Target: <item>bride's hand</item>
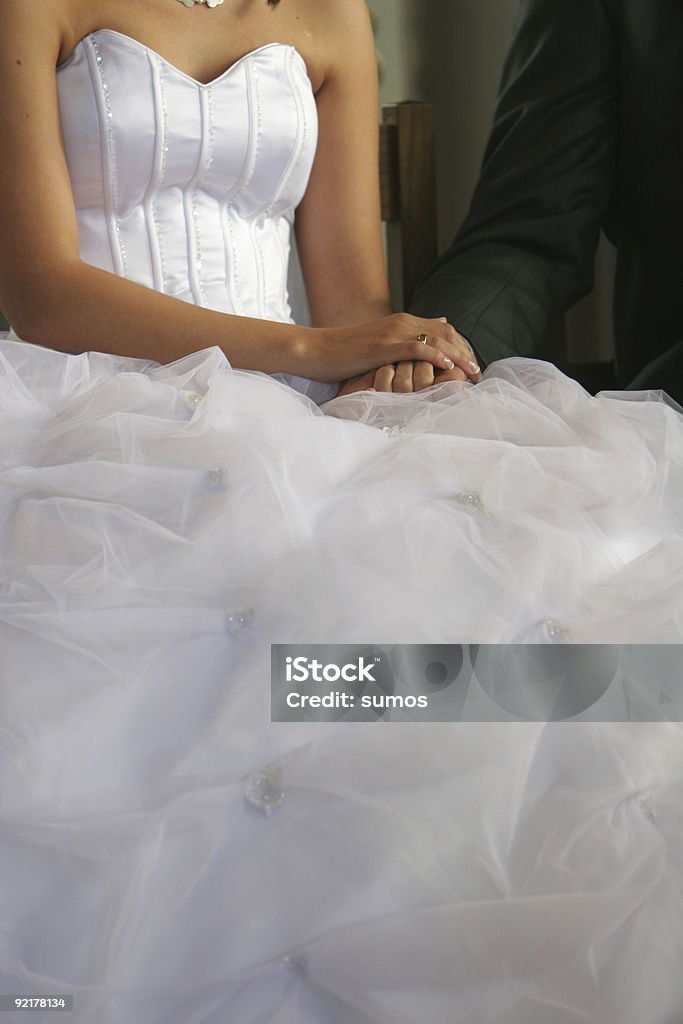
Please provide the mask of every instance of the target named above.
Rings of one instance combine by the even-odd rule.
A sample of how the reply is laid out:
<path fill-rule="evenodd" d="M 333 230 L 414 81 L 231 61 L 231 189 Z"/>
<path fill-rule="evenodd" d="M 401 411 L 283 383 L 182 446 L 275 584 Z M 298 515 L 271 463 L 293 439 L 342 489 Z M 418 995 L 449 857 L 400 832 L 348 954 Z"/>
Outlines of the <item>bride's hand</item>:
<path fill-rule="evenodd" d="M 468 374 L 458 366 L 450 370 L 437 370 L 431 364 L 423 362 L 398 362 L 378 369 L 369 387 L 379 392 L 411 393 L 424 390 L 435 385 L 451 381 L 464 381 L 468 379 Z M 472 370 L 469 378 L 475 382 L 481 380 L 481 372 L 475 361 L 475 354 L 468 342 L 458 334 L 470 352 L 469 366 Z"/>
<path fill-rule="evenodd" d="M 307 341 L 300 345 L 297 354 L 298 374 L 322 381 L 347 380 L 391 364 L 408 363 L 426 363 L 436 373 L 460 368 L 470 380 L 477 381 L 480 375 L 469 346 L 445 319 L 424 319 L 400 312 L 377 320 L 343 328 L 313 328 L 306 333 Z M 419 339 L 426 335 L 426 341 Z"/>

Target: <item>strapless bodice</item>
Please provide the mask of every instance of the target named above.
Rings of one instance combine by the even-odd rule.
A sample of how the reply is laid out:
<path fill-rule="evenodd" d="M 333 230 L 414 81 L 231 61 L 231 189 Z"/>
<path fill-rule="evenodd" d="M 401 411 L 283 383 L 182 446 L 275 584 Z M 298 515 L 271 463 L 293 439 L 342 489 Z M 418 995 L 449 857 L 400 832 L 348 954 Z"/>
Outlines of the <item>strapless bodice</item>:
<path fill-rule="evenodd" d="M 81 40 L 57 76 L 64 142 L 76 207 L 82 258 L 89 263 L 190 302 L 230 313 L 279 320 L 291 319 L 288 284 L 294 211 L 306 188 L 317 143 L 316 107 L 305 63 L 293 46 L 273 42 L 248 53 L 209 84 L 199 83 L 141 43 L 114 30 L 100 29 Z"/>

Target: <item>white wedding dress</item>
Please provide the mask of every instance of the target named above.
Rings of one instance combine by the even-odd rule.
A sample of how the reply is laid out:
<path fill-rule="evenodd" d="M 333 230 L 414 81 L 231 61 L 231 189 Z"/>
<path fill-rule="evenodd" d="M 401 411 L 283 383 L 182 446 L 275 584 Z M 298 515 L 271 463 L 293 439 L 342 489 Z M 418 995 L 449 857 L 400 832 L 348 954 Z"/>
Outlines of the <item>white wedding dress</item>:
<path fill-rule="evenodd" d="M 491 365 L 480 384 L 445 384 L 426 395 L 356 395 L 331 401 L 326 386 L 234 370 L 214 346 L 167 366 L 95 353 L 72 357 L 10 337 L 0 340 L 0 687 L 0 994 L 74 996 L 73 1024 L 675 1024 L 683 1012 L 683 729 L 675 722 L 270 723 L 270 643 L 680 643 L 683 632 L 683 415 L 660 393 L 589 395 L 547 363 L 518 358 Z M 64 133 L 84 260 L 187 301 L 249 316 L 290 320 L 293 212 L 305 188 L 316 146 L 316 108 L 303 59 L 290 45 L 271 43 L 245 56 L 210 85 L 201 85 L 134 39 L 103 28 L 83 39 L 57 75 Z M 262 778 L 277 790 L 270 806 L 258 798 Z"/>

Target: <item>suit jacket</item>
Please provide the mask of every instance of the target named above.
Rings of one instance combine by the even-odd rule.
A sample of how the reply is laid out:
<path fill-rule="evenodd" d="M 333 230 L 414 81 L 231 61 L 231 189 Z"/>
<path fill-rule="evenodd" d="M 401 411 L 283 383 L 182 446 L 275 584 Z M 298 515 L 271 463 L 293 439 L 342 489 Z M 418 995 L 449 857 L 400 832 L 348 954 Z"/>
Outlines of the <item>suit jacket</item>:
<path fill-rule="evenodd" d="M 515 39 L 505 64 L 494 122 L 470 213 L 452 245 L 417 288 L 410 309 L 422 315 L 446 315 L 469 338 L 484 362 L 510 355 L 548 356 L 548 340 L 559 315 L 592 288 L 594 256 L 601 226 L 618 249 L 614 310 L 618 384 L 623 385 L 683 337 L 683 0 L 524 0 Z"/>

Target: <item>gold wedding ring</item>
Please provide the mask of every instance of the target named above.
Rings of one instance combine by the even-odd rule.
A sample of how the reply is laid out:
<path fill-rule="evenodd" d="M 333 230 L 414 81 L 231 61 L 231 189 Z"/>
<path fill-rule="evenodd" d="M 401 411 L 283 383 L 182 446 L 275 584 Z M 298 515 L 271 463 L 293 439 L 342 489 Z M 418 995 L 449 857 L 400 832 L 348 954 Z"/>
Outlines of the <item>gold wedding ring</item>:
<path fill-rule="evenodd" d="M 428 341 L 428 335 L 424 333 L 421 333 L 417 335 L 417 339 L 419 343 L 423 345 L 427 345 Z"/>

